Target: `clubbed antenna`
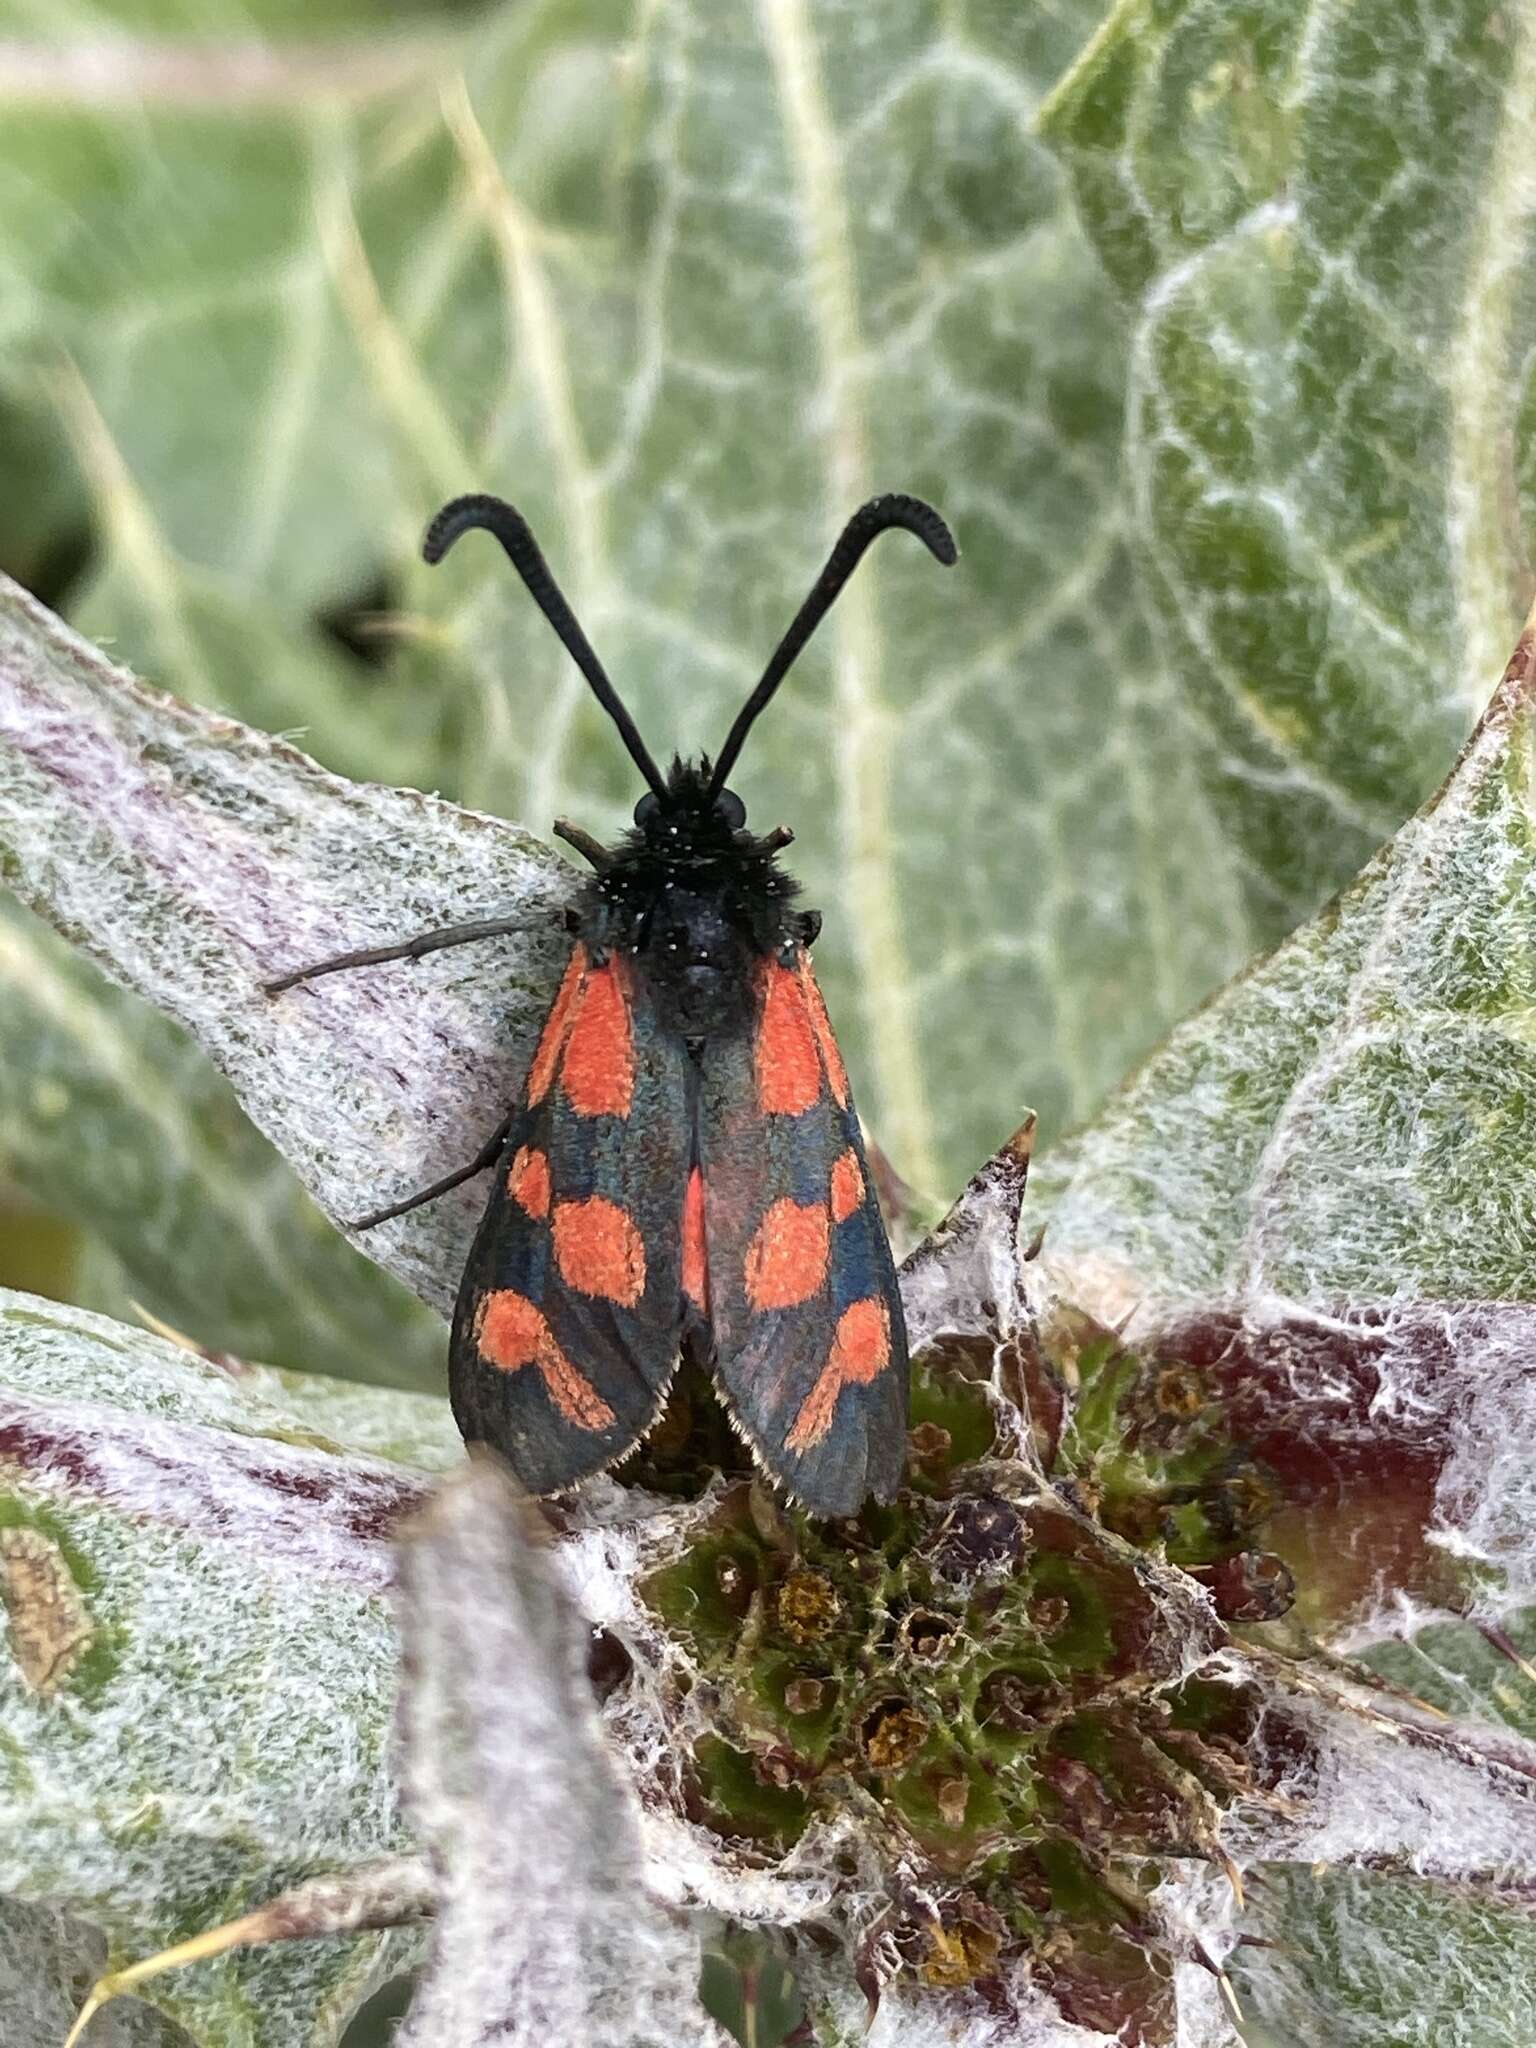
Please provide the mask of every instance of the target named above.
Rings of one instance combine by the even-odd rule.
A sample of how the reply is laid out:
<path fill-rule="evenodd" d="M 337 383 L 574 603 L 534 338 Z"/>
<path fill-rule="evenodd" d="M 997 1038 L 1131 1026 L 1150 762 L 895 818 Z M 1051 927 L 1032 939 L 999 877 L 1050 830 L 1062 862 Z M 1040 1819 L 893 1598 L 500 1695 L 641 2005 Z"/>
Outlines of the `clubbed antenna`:
<path fill-rule="evenodd" d="M 941 564 L 951 565 L 957 560 L 957 548 L 949 528 L 936 510 L 922 500 L 900 494 L 887 494 L 868 501 L 850 519 L 835 544 L 821 574 L 768 663 L 763 676 L 735 720 L 717 760 L 709 788 L 711 800 L 719 795 L 751 728 L 842 589 L 868 547 L 884 530 L 901 526 L 918 537 Z"/>
<path fill-rule="evenodd" d="M 667 788 L 637 729 L 555 581 L 527 523 L 513 506 L 490 494 L 470 494 L 451 501 L 436 514 L 423 540 L 423 557 L 435 565 L 463 533 L 476 527 L 486 530 L 497 538 L 547 620 L 590 684 L 598 700 L 614 722 L 634 762 L 658 799 L 667 802 Z"/>

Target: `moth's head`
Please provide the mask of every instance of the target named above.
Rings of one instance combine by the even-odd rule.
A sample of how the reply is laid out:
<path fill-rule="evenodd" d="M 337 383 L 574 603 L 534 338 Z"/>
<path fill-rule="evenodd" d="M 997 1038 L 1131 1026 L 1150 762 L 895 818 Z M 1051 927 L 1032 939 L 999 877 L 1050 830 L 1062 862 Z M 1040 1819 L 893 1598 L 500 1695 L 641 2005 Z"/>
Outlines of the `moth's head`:
<path fill-rule="evenodd" d="M 617 728 L 649 788 L 636 807 L 635 822 L 650 843 L 680 842 L 686 831 L 696 842 L 720 831 L 727 835 L 744 827 L 745 807 L 724 784 L 752 727 L 872 541 L 888 528 L 901 527 L 916 535 L 942 565 L 957 560 L 955 541 L 941 516 L 922 500 L 895 493 L 871 499 L 847 522 L 818 578 L 735 720 L 715 764 L 674 762 L 671 777 L 664 779 L 547 566 L 527 524 L 512 506 L 493 496 L 475 494 L 452 500 L 434 517 L 422 545 L 427 562 L 436 563 L 463 533 L 478 526 L 494 534 Z"/>
<path fill-rule="evenodd" d="M 634 822 L 648 846 L 659 851 L 714 848 L 724 849 L 746 825 L 746 808 L 734 790 L 713 788 L 713 772 L 707 758 L 689 763 L 674 758 L 662 795 L 649 788 L 635 805 Z"/>

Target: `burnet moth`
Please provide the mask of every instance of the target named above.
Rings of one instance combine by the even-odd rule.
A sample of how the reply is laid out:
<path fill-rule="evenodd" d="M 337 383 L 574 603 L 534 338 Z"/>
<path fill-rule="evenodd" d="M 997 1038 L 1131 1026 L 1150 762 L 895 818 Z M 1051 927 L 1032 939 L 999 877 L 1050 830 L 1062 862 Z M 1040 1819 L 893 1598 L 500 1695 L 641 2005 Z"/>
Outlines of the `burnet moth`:
<path fill-rule="evenodd" d="M 914 533 L 943 565 L 957 560 L 953 536 L 935 510 L 911 496 L 882 495 L 855 512 L 712 763 L 675 761 L 663 777 L 570 609 L 522 517 L 501 499 L 476 494 L 451 501 L 430 524 L 422 551 L 433 564 L 471 528 L 494 534 L 613 722 L 646 784 L 631 830 L 611 849 L 563 820 L 554 827 L 594 868 L 568 921 L 574 944 L 517 1104 L 473 1161 L 407 1198 L 357 1221 L 359 1230 L 399 1216 L 494 1165 L 495 1183 L 460 1288 L 449 1355 L 452 1407 L 465 1439 L 493 1445 L 534 1493 L 560 1492 L 626 1455 L 656 1421 L 681 1355 L 699 1359 L 760 1464 L 809 1510 L 839 1517 L 895 1492 L 905 1456 L 909 1365 L 900 1296 L 846 1074 L 809 959 L 821 916 L 795 907 L 796 885 L 777 862 L 791 832 L 750 833 L 741 799 L 725 784 L 750 730 L 872 541 L 890 527 Z M 319 974 L 407 957 L 517 929 L 491 919 L 320 962 L 267 984 L 272 993 Z"/>

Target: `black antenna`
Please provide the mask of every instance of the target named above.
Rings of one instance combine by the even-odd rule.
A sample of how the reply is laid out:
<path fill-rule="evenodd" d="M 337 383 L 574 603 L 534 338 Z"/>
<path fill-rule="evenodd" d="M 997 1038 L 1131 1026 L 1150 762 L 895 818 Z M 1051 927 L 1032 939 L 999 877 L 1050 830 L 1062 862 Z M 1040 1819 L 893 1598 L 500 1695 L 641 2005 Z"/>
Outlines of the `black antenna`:
<path fill-rule="evenodd" d="M 423 542 L 422 554 L 429 564 L 437 563 L 464 532 L 479 527 L 496 536 L 547 620 L 588 681 L 596 697 L 616 725 L 630 755 L 658 799 L 665 803 L 668 790 L 638 731 L 554 579 L 525 519 L 510 504 L 490 494 L 469 494 L 447 503 L 432 520 Z"/>
<path fill-rule="evenodd" d="M 870 544 L 888 528 L 901 527 L 916 535 L 942 565 L 953 565 L 958 553 L 951 531 L 936 510 L 920 499 L 900 494 L 888 494 L 869 500 L 850 518 L 834 546 L 822 572 L 772 656 L 758 684 L 734 721 L 714 768 L 708 794 L 711 801 L 718 796 L 752 726 L 840 592 Z"/>

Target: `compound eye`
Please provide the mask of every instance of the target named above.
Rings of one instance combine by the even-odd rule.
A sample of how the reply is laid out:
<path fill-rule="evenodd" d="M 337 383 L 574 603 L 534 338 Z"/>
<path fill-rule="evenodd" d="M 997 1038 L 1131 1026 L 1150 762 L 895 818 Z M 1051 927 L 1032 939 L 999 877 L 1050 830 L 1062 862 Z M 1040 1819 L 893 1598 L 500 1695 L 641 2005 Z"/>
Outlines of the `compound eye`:
<path fill-rule="evenodd" d="M 637 802 L 633 815 L 633 822 L 638 827 L 645 827 L 655 820 L 660 811 L 660 803 L 654 791 L 647 791 Z"/>
<path fill-rule="evenodd" d="M 728 829 L 734 831 L 742 829 L 746 820 L 745 806 L 739 797 L 731 790 L 722 790 L 716 800 L 716 811 Z"/>

